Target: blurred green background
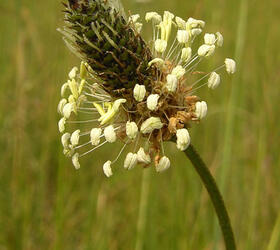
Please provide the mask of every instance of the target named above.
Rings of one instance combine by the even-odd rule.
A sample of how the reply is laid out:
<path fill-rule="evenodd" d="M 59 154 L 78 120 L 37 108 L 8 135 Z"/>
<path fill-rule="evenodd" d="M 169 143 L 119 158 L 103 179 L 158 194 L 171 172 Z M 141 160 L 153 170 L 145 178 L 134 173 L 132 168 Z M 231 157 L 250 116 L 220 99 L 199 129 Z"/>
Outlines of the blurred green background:
<path fill-rule="evenodd" d="M 133 249 L 184 249 L 199 250 L 225 249 L 214 211 L 208 195 L 188 160 L 171 144 L 165 146 L 172 161 L 172 168 L 162 174 L 156 174 L 153 168 L 145 170 L 137 168 L 130 172 L 124 171 L 120 162 L 112 179 L 105 178 L 101 166 L 108 157 L 108 152 L 117 155 L 118 147 L 105 147 L 82 162 L 82 168 L 77 172 L 69 160 L 63 156 L 57 125 L 59 117 L 56 110 L 60 97 L 60 86 L 66 79 L 68 71 L 79 62 L 67 49 L 56 29 L 63 24 L 62 6 L 58 0 L 39 1 L 31 0 L 1 0 L 0 5 L 0 204 L 0 250 L 13 249 L 55 249 L 59 250 L 76 249 L 96 250 Z M 216 91 L 210 91 L 205 88 L 199 91 L 199 95 L 208 102 L 209 116 L 199 125 L 194 125 L 191 131 L 192 141 L 208 164 L 222 191 L 230 214 L 239 250 L 280 250 L 280 205 L 279 110 L 280 58 L 279 47 L 280 39 L 279 24 L 280 1 L 276 0 L 189 0 L 125 1 L 124 7 L 134 13 L 143 14 L 147 11 L 159 11 L 168 10 L 184 18 L 191 16 L 207 21 L 206 31 L 211 32 L 218 30 L 224 34 L 226 45 L 215 55 L 214 63 L 222 62 L 226 56 L 235 58 L 238 63 L 238 72 L 232 79 L 225 76 L 222 84 Z"/>

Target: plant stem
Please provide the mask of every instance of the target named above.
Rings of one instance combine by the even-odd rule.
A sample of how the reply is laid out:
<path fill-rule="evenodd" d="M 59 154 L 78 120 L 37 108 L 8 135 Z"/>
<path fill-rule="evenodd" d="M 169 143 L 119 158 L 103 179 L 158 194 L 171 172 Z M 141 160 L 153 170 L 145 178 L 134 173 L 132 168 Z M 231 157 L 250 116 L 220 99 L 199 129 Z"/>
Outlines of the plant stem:
<path fill-rule="evenodd" d="M 215 181 L 209 170 L 201 158 L 192 145 L 191 145 L 186 149 L 185 153 L 189 159 L 192 163 L 196 171 L 200 177 L 203 183 L 209 194 L 219 220 L 219 222 L 223 235 L 226 247 L 226 250 L 236 250 L 236 247 L 233 233 L 230 221 L 223 199 Z"/>

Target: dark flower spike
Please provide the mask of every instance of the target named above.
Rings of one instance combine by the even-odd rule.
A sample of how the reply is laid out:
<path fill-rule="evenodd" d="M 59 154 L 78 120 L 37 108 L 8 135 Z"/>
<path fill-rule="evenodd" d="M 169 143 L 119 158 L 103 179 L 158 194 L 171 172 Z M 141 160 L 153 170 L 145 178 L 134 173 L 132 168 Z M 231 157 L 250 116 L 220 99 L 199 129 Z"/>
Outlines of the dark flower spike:
<path fill-rule="evenodd" d="M 65 5 L 65 27 L 60 31 L 64 35 L 64 39 L 68 47 L 74 53 L 85 62 L 87 62 L 105 88 L 114 96 L 118 96 L 119 91 L 128 88 L 132 88 L 135 84 L 140 83 L 144 84 L 148 87 L 153 79 L 154 71 L 152 68 L 148 68 L 148 63 L 152 58 L 150 50 L 139 34 L 137 33 L 133 24 L 124 15 L 123 9 L 118 1 L 87 0 L 81 1 L 69 1 Z"/>

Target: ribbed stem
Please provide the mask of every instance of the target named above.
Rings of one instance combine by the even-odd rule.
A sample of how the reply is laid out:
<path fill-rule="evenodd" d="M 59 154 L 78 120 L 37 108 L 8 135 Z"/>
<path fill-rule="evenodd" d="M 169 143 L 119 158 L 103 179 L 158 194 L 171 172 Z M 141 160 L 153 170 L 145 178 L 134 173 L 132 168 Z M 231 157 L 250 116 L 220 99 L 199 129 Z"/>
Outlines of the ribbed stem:
<path fill-rule="evenodd" d="M 209 194 L 219 220 L 219 222 L 223 235 L 226 247 L 226 250 L 236 250 L 236 246 L 232 229 L 229 216 L 224 203 L 223 199 L 215 181 L 209 170 L 201 158 L 192 145 L 190 145 L 185 152 L 185 153 L 192 163 L 196 171 L 200 177 L 203 183 Z"/>

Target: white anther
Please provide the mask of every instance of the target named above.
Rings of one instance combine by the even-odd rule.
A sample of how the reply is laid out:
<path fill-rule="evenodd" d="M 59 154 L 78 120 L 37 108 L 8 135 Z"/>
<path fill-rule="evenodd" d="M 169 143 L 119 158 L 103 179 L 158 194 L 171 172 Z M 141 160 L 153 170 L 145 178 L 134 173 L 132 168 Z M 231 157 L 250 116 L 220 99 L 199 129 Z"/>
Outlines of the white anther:
<path fill-rule="evenodd" d="M 155 49 L 158 53 L 162 53 L 166 50 L 167 46 L 167 41 L 161 39 L 157 39 L 155 42 Z"/>
<path fill-rule="evenodd" d="M 71 136 L 70 133 L 66 133 L 62 135 L 61 138 L 61 142 L 63 146 L 64 149 L 68 148 L 69 144 L 69 140 Z"/>
<path fill-rule="evenodd" d="M 128 153 L 124 162 L 124 168 L 128 170 L 129 170 L 133 169 L 136 165 L 138 161 L 137 158 L 137 154 L 129 153 Z"/>
<path fill-rule="evenodd" d="M 155 22 L 155 24 L 159 24 L 162 20 L 162 17 L 156 12 L 148 12 L 147 14 L 146 12 L 145 20 L 148 22 L 151 20 Z"/>
<path fill-rule="evenodd" d="M 72 162 L 76 170 L 77 168 L 77 170 L 80 169 L 79 157 L 79 153 L 75 153 L 72 158 Z"/>
<path fill-rule="evenodd" d="M 77 67 L 73 67 L 71 71 L 69 73 L 69 77 L 70 79 L 74 79 L 75 78 L 78 71 L 78 68 Z"/>
<path fill-rule="evenodd" d="M 157 109 L 158 101 L 158 99 L 161 97 L 157 94 L 152 94 L 148 96 L 147 101 L 147 106 L 149 110 L 153 111 Z"/>
<path fill-rule="evenodd" d="M 196 102 L 195 109 L 196 107 L 195 112 L 195 114 L 197 118 L 201 120 L 202 119 L 206 116 L 207 112 L 207 103 L 204 101 L 200 102 Z"/>
<path fill-rule="evenodd" d="M 107 126 L 104 130 L 104 134 L 106 141 L 110 143 L 114 143 L 115 142 L 117 138 L 116 134 L 114 130 L 114 128 L 111 124 L 110 126 Z"/>
<path fill-rule="evenodd" d="M 179 43 L 187 43 L 189 39 L 189 33 L 185 30 L 178 30 L 177 33 L 177 39 Z"/>
<path fill-rule="evenodd" d="M 216 89 L 219 85 L 221 80 L 220 75 L 215 72 L 212 72 L 210 75 L 209 79 L 208 80 L 208 87 L 211 89 Z"/>
<path fill-rule="evenodd" d="M 73 148 L 74 147 L 67 147 L 69 148 L 64 148 L 63 150 L 63 154 L 67 157 L 72 157 L 75 151 Z"/>
<path fill-rule="evenodd" d="M 112 111 L 113 109 L 116 113 L 119 109 L 120 105 L 126 103 L 126 99 L 116 99 L 118 100 L 114 101 L 112 108 Z"/>
<path fill-rule="evenodd" d="M 151 159 L 150 155 L 145 153 L 144 149 L 142 147 L 138 150 L 137 154 L 137 158 L 138 162 L 142 163 L 147 164 L 151 163 Z"/>
<path fill-rule="evenodd" d="M 59 132 L 62 133 L 66 130 L 65 129 L 66 118 L 64 117 L 60 119 L 58 123 Z"/>
<path fill-rule="evenodd" d="M 223 45 L 223 40 L 224 42 L 223 35 L 219 32 L 216 33 L 217 39 L 216 43 L 218 47 L 222 47 Z"/>
<path fill-rule="evenodd" d="M 71 94 L 68 98 L 68 102 L 71 103 L 71 104 L 76 102 L 75 97 Z"/>
<path fill-rule="evenodd" d="M 211 34 L 207 33 L 204 35 L 204 40 L 205 44 L 210 45 L 214 45 L 216 40 L 215 34 Z"/>
<path fill-rule="evenodd" d="M 134 27 L 137 33 L 141 33 L 143 25 L 142 23 L 136 22 L 134 25 Z"/>
<path fill-rule="evenodd" d="M 90 133 L 90 137 L 91 143 L 94 147 L 95 146 L 99 145 L 100 141 L 100 138 L 102 133 L 102 129 L 100 128 L 93 128 Z"/>
<path fill-rule="evenodd" d="M 176 66 L 174 69 L 173 69 L 171 73 L 172 75 L 176 75 L 176 76 L 178 80 L 183 77 L 186 71 L 181 65 Z"/>
<path fill-rule="evenodd" d="M 163 16 L 163 20 L 159 25 L 159 26 L 161 30 L 161 39 L 166 41 L 167 42 L 170 36 L 171 32 L 174 15 L 171 13 L 167 11 L 165 11 Z"/>
<path fill-rule="evenodd" d="M 160 159 L 160 160 L 158 164 L 156 166 L 156 171 L 158 172 L 162 172 L 166 170 L 170 167 L 170 161 L 168 157 L 164 156 Z"/>
<path fill-rule="evenodd" d="M 130 22 L 136 23 L 140 17 L 140 15 L 138 14 L 134 14 L 136 15 L 131 15 L 128 20 Z"/>
<path fill-rule="evenodd" d="M 78 90 L 79 96 L 81 94 L 84 88 L 86 81 L 85 79 L 82 79 L 79 86 Z"/>
<path fill-rule="evenodd" d="M 138 132 L 138 128 L 136 123 L 134 122 L 129 122 L 129 120 L 126 124 L 126 135 L 132 140 L 134 140 L 136 137 Z"/>
<path fill-rule="evenodd" d="M 77 99 L 79 96 L 78 86 L 76 81 L 77 80 L 73 79 L 69 82 L 69 85 L 71 92 L 75 99 Z"/>
<path fill-rule="evenodd" d="M 69 89 L 69 83 L 67 82 L 68 83 L 64 83 L 61 88 L 61 97 L 64 97 L 65 93 L 67 89 L 68 87 Z"/>
<path fill-rule="evenodd" d="M 100 120 L 100 124 L 103 125 L 110 121 L 115 115 L 118 111 L 121 104 L 126 103 L 126 99 L 119 99 L 115 101 L 114 102 L 111 108 L 98 119 L 99 122 Z M 94 105 L 97 107 L 98 107 L 98 105 Z"/>
<path fill-rule="evenodd" d="M 158 65 L 156 66 L 162 67 L 165 63 L 166 62 L 162 59 L 160 58 L 156 58 L 152 60 L 148 63 L 148 67 L 150 67 L 154 64 Z"/>
<path fill-rule="evenodd" d="M 194 28 L 196 29 L 192 29 L 191 32 L 192 36 L 197 36 L 201 34 L 202 33 L 202 29 L 198 28 Z"/>
<path fill-rule="evenodd" d="M 151 133 L 156 129 L 161 129 L 163 127 L 163 123 L 161 122 L 160 118 L 156 117 L 152 117 L 150 118 L 149 118 L 142 123 L 140 131 L 144 134 Z"/>
<path fill-rule="evenodd" d="M 173 17 L 174 19 L 174 14 L 168 11 L 164 11 L 163 20 L 163 21 L 167 23 L 171 21 L 172 21 Z"/>
<path fill-rule="evenodd" d="M 198 50 L 198 55 L 201 57 L 210 57 L 215 51 L 215 45 L 209 45 L 205 44 L 201 46 L 200 46 Z"/>
<path fill-rule="evenodd" d="M 167 90 L 171 92 L 175 92 L 177 88 L 178 79 L 176 75 L 170 74 L 168 75 L 167 76 L 167 81 L 166 86 Z"/>
<path fill-rule="evenodd" d="M 176 131 L 177 143 L 177 148 L 182 151 L 186 150 L 190 144 L 190 137 L 189 133 L 187 129 L 183 128 L 184 129 L 179 129 Z"/>
<path fill-rule="evenodd" d="M 192 28 L 204 28 L 205 24 L 205 22 L 201 20 L 198 20 L 193 18 L 189 18 L 187 22 L 187 24 L 190 28 L 194 29 Z"/>
<path fill-rule="evenodd" d="M 62 112 L 63 116 L 67 119 L 69 118 L 73 110 L 73 104 L 71 103 L 66 103 L 68 104 L 64 105 Z"/>
<path fill-rule="evenodd" d="M 226 70 L 228 73 L 229 74 L 234 74 L 236 71 L 236 62 L 232 59 L 226 58 L 225 61 Z"/>
<path fill-rule="evenodd" d="M 111 163 L 111 161 L 107 161 L 103 166 L 103 171 L 106 177 L 108 177 L 108 178 L 112 176 L 113 174 L 111 166 L 112 161 Z"/>
<path fill-rule="evenodd" d="M 183 48 L 182 51 L 181 55 L 181 59 L 183 62 L 187 62 L 191 59 L 192 55 L 192 51 L 191 47 L 186 47 L 188 48 Z"/>
<path fill-rule="evenodd" d="M 72 145 L 73 146 L 77 146 L 79 143 L 80 134 L 80 130 L 77 130 L 73 132 L 71 136 L 70 141 Z"/>
<path fill-rule="evenodd" d="M 81 79 L 85 79 L 87 76 L 87 71 L 86 62 L 83 62 L 82 60 L 80 67 L 80 77 Z"/>
<path fill-rule="evenodd" d="M 63 115 L 63 111 L 64 107 L 67 103 L 67 100 L 65 99 L 64 99 L 60 100 L 60 101 L 57 108 L 57 112 Z"/>
<path fill-rule="evenodd" d="M 141 102 L 144 100 L 146 93 L 146 89 L 144 85 L 142 85 L 136 84 L 133 91 L 133 94 L 136 101 Z"/>
<path fill-rule="evenodd" d="M 186 29 L 186 21 L 179 17 L 176 17 L 175 20 L 179 29 Z"/>

